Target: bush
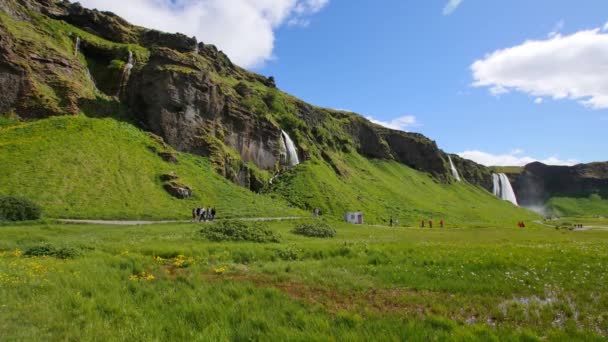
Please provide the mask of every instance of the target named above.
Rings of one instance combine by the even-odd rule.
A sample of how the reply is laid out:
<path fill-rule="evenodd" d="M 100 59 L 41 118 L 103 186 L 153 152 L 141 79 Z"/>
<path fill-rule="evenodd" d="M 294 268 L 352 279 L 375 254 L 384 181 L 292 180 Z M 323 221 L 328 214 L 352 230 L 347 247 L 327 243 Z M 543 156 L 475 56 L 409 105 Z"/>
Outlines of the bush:
<path fill-rule="evenodd" d="M 280 242 L 280 236 L 271 230 L 264 224 L 260 222 L 248 222 L 238 221 L 234 221 L 223 221 L 217 222 L 208 227 L 205 228 L 200 231 L 206 238 L 212 241 L 246 241 L 262 243 L 271 242 Z"/>
<path fill-rule="evenodd" d="M 6 197 L 0 197 L 0 221 L 4 220 L 11 221 L 23 221 L 40 219 L 41 215 L 41 208 L 37 205 L 29 200 L 24 198 L 4 196 Z"/>
<path fill-rule="evenodd" d="M 323 221 L 315 221 L 317 222 L 301 223 L 296 225 L 292 231 L 292 233 L 309 237 L 328 238 L 334 237 L 336 235 L 336 231 L 325 222 Z"/>
<path fill-rule="evenodd" d="M 76 257 L 80 255 L 80 253 L 77 249 L 70 247 L 65 247 L 57 248 L 53 246 L 48 244 L 44 244 L 28 248 L 25 252 L 23 256 L 32 257 L 36 257 L 51 256 L 60 259 L 71 259 Z"/>

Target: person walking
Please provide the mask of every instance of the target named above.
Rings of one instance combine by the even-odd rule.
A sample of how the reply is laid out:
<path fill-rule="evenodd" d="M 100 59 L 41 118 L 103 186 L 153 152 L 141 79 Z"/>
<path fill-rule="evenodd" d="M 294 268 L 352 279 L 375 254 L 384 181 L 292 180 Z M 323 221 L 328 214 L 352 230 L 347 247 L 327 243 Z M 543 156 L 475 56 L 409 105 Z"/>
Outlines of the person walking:
<path fill-rule="evenodd" d="M 211 210 L 211 221 L 214 221 L 216 213 L 216 211 L 215 207 L 212 207 Z"/>
<path fill-rule="evenodd" d="M 393 227 L 393 219 L 391 216 L 389 222 L 390 227 Z"/>
<path fill-rule="evenodd" d="M 440 222 L 440 228 L 444 228 L 444 223 L 443 218 Z"/>
<path fill-rule="evenodd" d="M 206 217 L 207 213 L 206 215 L 207 210 L 204 206 L 201 210 L 199 218 L 199 222 L 205 221 L 206 219 Z"/>
<path fill-rule="evenodd" d="M 425 228 L 425 220 L 422 220 L 421 223 L 421 228 Z"/>
<path fill-rule="evenodd" d="M 429 221 L 429 228 L 432 229 L 433 227 L 433 223 L 432 219 L 430 220 Z"/>

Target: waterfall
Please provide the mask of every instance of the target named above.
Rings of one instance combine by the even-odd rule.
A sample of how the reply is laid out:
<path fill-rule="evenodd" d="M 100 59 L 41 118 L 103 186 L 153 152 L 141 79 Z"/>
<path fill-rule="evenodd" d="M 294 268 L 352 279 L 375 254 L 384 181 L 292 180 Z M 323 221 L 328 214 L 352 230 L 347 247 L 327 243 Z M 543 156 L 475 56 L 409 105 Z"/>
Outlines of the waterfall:
<path fill-rule="evenodd" d="M 460 177 L 458 172 L 452 160 L 450 155 L 448 155 L 448 157 L 452 174 L 454 178 L 458 181 L 461 181 L 461 177 Z"/>
<path fill-rule="evenodd" d="M 79 56 L 78 55 L 80 48 L 81 41 L 80 37 L 78 37 L 76 38 L 75 47 L 75 56 Z"/>
<path fill-rule="evenodd" d="M 286 132 L 282 130 L 282 134 L 284 142 L 287 152 L 287 159 L 286 164 L 289 166 L 295 166 L 299 164 L 299 160 L 296 146 L 292 140 Z"/>
<path fill-rule="evenodd" d="M 120 96 L 129 79 L 131 71 L 134 66 L 134 63 L 133 54 L 130 50 L 128 53 L 128 61 L 123 70 L 120 81 L 118 91 L 116 96 Z"/>
<path fill-rule="evenodd" d="M 517 206 L 518 204 L 517 199 L 511 184 L 508 178 L 503 172 L 499 174 L 492 174 L 493 182 L 493 187 L 494 185 L 493 191 L 494 195 L 502 199 L 510 202 Z"/>
<path fill-rule="evenodd" d="M 493 194 L 497 197 L 501 197 L 500 192 L 500 180 L 498 175 L 494 173 L 492 174 L 493 186 Z"/>

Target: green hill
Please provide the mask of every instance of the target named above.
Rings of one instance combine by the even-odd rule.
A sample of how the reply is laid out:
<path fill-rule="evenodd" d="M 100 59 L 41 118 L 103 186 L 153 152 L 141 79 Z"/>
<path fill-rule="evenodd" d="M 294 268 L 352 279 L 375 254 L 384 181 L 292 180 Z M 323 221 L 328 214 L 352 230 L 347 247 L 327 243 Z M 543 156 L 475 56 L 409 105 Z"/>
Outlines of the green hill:
<path fill-rule="evenodd" d="M 403 224 L 412 225 L 424 218 L 443 219 L 452 224 L 494 224 L 511 222 L 531 217 L 529 213 L 498 200 L 484 190 L 466 183 L 443 184 L 426 174 L 414 170 L 396 162 L 371 161 L 355 153 L 332 155 L 328 161 L 313 159 L 287 171 L 275 180 L 274 187 L 257 194 L 238 186 L 216 174 L 207 158 L 175 152 L 153 135 L 146 133 L 127 123 L 108 118 L 98 119 L 81 116 L 71 117 L 66 116 L 47 119 L 0 128 L 0 184 L 0 194 L 25 196 L 41 204 L 47 217 L 70 218 L 127 219 L 163 219 L 186 218 L 191 207 L 215 205 L 223 217 L 298 216 L 306 213 L 293 207 L 308 209 L 319 207 L 324 213 L 340 218 L 345 211 L 364 210 L 367 222 L 384 223 L 392 216 Z M 192 188 L 195 197 L 183 200 L 172 197 L 163 188 L 162 175 L 174 172 L 180 177 L 177 181 Z M 157 152 L 163 151 L 174 154 L 179 162 L 175 164 L 163 160 Z"/>
<path fill-rule="evenodd" d="M 414 170 L 395 161 L 370 160 L 354 153 L 342 155 L 337 154 L 331 157 L 333 167 L 322 161 L 317 160 L 304 164 L 282 176 L 275 186 L 275 190 L 299 207 L 318 207 L 323 211 L 337 214 L 349 211 L 364 211 L 368 223 L 386 224 L 391 216 L 406 225 L 418 225 L 421 219 L 433 219 L 437 222 L 442 219 L 451 224 L 471 226 L 493 224 L 514 224 L 519 220 L 532 219 L 534 215 L 507 202 L 499 200 L 487 191 L 465 182 L 456 182 L 449 184 L 439 182 L 427 174 Z"/>
<path fill-rule="evenodd" d="M 0 194 L 26 196 L 42 205 L 46 216 L 61 218 L 134 219 L 167 219 L 186 218 L 193 206 L 216 206 L 222 216 L 279 216 L 302 215 L 300 210 L 289 208 L 285 202 L 253 193 L 226 180 L 212 171 L 210 163 L 206 159 L 188 154 L 177 154 L 178 164 L 166 162 L 154 150 L 170 149 L 151 136 L 129 124 L 111 119 L 95 119 L 80 116 L 76 117 L 57 117 L 0 129 Z M 179 177 L 178 181 L 192 188 L 194 195 L 192 199 L 181 200 L 173 197 L 164 190 L 160 176 L 174 170 Z"/>

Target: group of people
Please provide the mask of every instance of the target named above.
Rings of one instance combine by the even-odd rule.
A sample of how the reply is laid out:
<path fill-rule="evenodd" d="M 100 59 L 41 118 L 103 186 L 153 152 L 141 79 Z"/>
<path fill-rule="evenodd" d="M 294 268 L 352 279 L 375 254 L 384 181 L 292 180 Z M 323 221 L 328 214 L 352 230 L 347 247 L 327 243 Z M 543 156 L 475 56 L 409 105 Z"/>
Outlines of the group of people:
<path fill-rule="evenodd" d="M 433 228 L 433 220 L 431 219 L 429 220 L 428 221 L 428 226 L 429 228 Z M 439 224 L 440 226 L 440 228 L 444 228 L 444 220 L 440 220 Z M 425 228 L 425 220 L 422 220 L 421 223 L 421 228 Z"/>
<path fill-rule="evenodd" d="M 399 226 L 399 223 L 398 219 L 394 219 L 391 217 L 389 221 L 389 223 L 390 227 L 397 226 Z M 426 226 L 427 221 L 426 220 L 422 220 L 421 223 L 421 228 L 425 228 Z M 432 220 L 428 220 L 428 226 L 429 228 L 433 228 L 433 220 L 431 219 Z M 440 228 L 444 228 L 444 220 L 440 220 L 439 222 Z"/>
<path fill-rule="evenodd" d="M 524 222 L 523 221 L 519 221 L 521 222 L 518 222 L 518 226 L 521 228 L 525 228 L 526 226 Z"/>
<path fill-rule="evenodd" d="M 192 211 L 192 221 L 194 222 L 198 220 L 199 222 L 214 221 L 216 213 L 216 211 L 215 207 L 203 208 L 197 207 L 199 208 L 194 208 Z"/>

